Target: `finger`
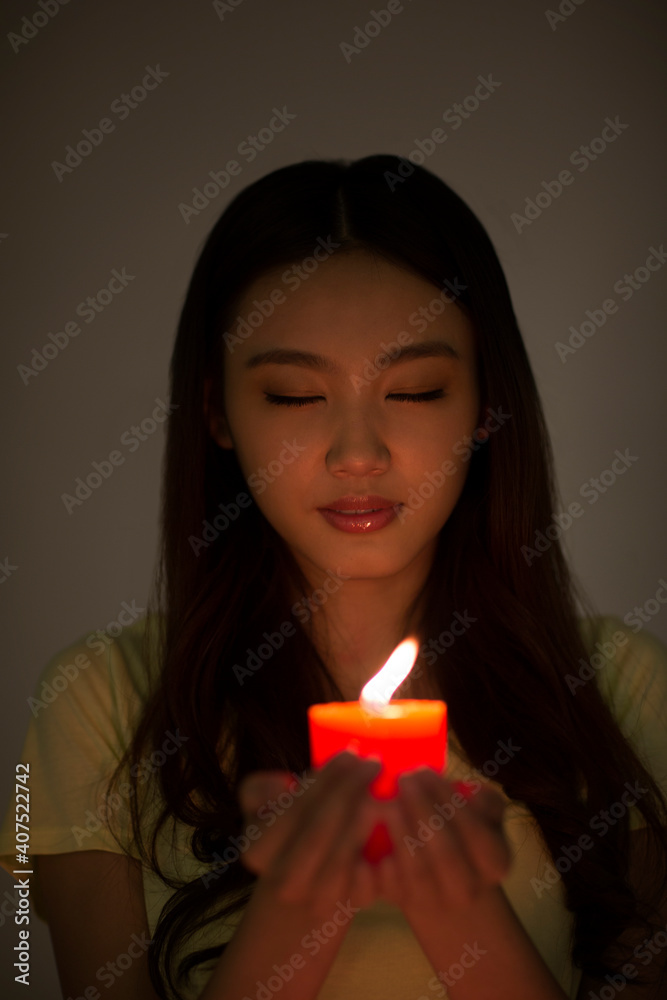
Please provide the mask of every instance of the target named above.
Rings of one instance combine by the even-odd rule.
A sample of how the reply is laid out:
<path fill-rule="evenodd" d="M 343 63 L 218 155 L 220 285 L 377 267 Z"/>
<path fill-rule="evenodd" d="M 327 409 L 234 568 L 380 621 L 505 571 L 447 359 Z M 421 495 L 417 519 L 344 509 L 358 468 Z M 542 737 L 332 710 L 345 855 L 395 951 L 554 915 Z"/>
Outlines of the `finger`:
<path fill-rule="evenodd" d="M 363 908 L 371 906 L 377 897 L 376 878 L 373 867 L 361 857 L 354 862 L 352 872 L 352 887 L 349 893 L 353 906 Z"/>
<path fill-rule="evenodd" d="M 420 768 L 412 772 L 420 782 L 431 794 L 439 797 L 443 805 L 446 801 L 457 811 L 466 807 L 472 808 L 476 813 L 492 824 L 501 825 L 505 806 L 505 800 L 496 789 L 486 786 L 481 786 L 475 790 L 473 783 L 461 781 L 449 781 L 429 768 Z"/>
<path fill-rule="evenodd" d="M 311 897 L 314 887 L 331 878 L 332 866 L 328 863 L 333 854 L 336 858 L 336 864 L 340 867 L 342 857 L 351 862 L 354 852 L 359 852 L 374 822 L 371 808 L 367 807 L 360 818 L 361 836 L 357 828 L 357 814 L 369 783 L 378 774 L 380 763 L 372 761 L 359 762 L 349 771 L 339 776 L 338 782 L 329 795 L 321 799 L 317 813 L 311 809 L 306 821 L 300 827 L 279 858 L 276 875 L 281 878 L 289 877 L 284 887 L 284 899 L 291 901 L 298 901 Z"/>
<path fill-rule="evenodd" d="M 511 853 L 504 833 L 503 822 L 505 803 L 498 791 L 490 788 L 481 788 L 476 795 L 454 811 L 448 828 L 457 834 L 460 845 L 471 869 L 481 882 L 496 884 L 506 876 L 511 863 Z M 439 796 L 444 806 L 448 800 L 451 808 L 451 783 L 441 781 L 436 776 L 424 771 L 415 775 L 421 786 L 431 792 L 431 796 Z"/>
<path fill-rule="evenodd" d="M 362 800 L 357 814 L 356 831 L 350 835 L 350 849 L 348 854 L 343 853 L 340 860 L 341 866 L 349 866 L 351 870 L 351 888 L 348 894 L 357 899 L 354 905 L 364 908 L 371 905 L 377 898 L 379 889 L 376 869 L 375 865 L 369 863 L 363 855 L 363 848 L 378 819 L 378 811 L 375 801 L 368 797 Z"/>
<path fill-rule="evenodd" d="M 489 885 L 499 884 L 507 875 L 511 869 L 512 853 L 503 827 L 502 818 L 504 804 L 501 799 L 500 804 L 489 802 L 490 810 L 480 811 L 469 809 L 461 810 L 457 818 L 458 824 L 470 863 L 479 874 L 483 882 Z"/>
<path fill-rule="evenodd" d="M 259 770 L 250 772 L 243 777 L 238 785 L 237 794 L 252 808 L 256 801 L 265 802 L 265 793 L 270 794 L 272 788 L 278 785 L 282 788 L 289 789 L 294 780 L 294 776 L 291 772 L 282 770 Z M 332 773 L 336 773 L 358 760 L 356 756 L 348 751 L 342 751 L 331 758 L 323 768 L 319 769 L 316 776 L 320 780 L 326 780 Z M 303 777 L 313 777 L 313 770 L 308 768 Z"/>
<path fill-rule="evenodd" d="M 448 801 L 453 791 L 452 785 L 433 771 L 420 770 L 403 775 L 399 781 L 399 803 L 408 831 L 408 837 L 402 837 L 407 849 L 398 854 L 401 876 L 411 889 L 416 884 L 421 886 L 420 892 L 454 903 L 467 902 L 475 892 L 477 875 L 469 863 L 460 834 L 452 818 L 455 809 Z M 435 807 L 448 805 L 450 809 L 444 813 Z"/>
<path fill-rule="evenodd" d="M 337 780 L 357 765 L 357 758 L 348 752 L 337 755 L 313 776 L 315 780 L 298 798 L 293 795 L 287 806 L 278 805 L 274 800 L 282 791 L 291 791 L 293 776 L 290 772 L 272 771 L 252 772 L 243 779 L 239 788 L 239 794 L 245 814 L 260 825 L 263 835 L 253 842 L 244 856 L 243 862 L 248 869 L 258 874 L 263 873 L 274 857 L 294 835 L 294 831 L 299 825 L 306 824 L 320 797 L 329 795 Z M 257 816 L 261 809 L 264 815 Z M 313 774 L 307 770 L 306 776 Z"/>
<path fill-rule="evenodd" d="M 431 858 L 423 852 L 435 834 L 426 824 L 432 809 L 430 799 L 425 791 L 411 774 L 399 777 L 399 795 L 388 804 L 388 824 L 395 840 L 396 868 L 397 878 L 402 891 L 408 894 L 412 894 L 418 884 L 432 882 L 433 876 Z"/>
<path fill-rule="evenodd" d="M 314 782 L 313 788 L 308 790 L 309 794 L 304 796 L 303 812 L 299 819 L 299 823 L 305 827 L 321 811 L 323 803 L 335 797 L 337 789 L 342 781 L 351 776 L 367 773 L 368 766 L 373 763 L 374 773 L 378 770 L 379 758 L 375 757 L 362 758 L 352 752 L 345 750 L 335 755 L 320 769 L 313 773 Z"/>
<path fill-rule="evenodd" d="M 477 794 L 471 804 L 474 812 L 491 825 L 501 826 L 503 822 L 503 818 L 505 809 L 505 801 L 501 795 L 495 789 L 484 787 Z"/>
<path fill-rule="evenodd" d="M 380 817 L 378 803 L 368 792 L 369 785 L 376 773 L 368 767 L 358 775 L 346 779 L 349 784 L 347 790 L 344 786 L 337 793 L 340 799 L 347 797 L 347 807 L 342 816 L 343 825 L 338 836 L 332 835 L 332 847 L 327 856 L 327 864 L 322 867 L 323 872 L 330 868 L 335 869 L 343 858 L 351 854 L 362 856 L 364 846 Z"/>
<path fill-rule="evenodd" d="M 252 772 L 245 776 L 240 782 L 237 794 L 240 806 L 244 815 L 254 817 L 260 808 L 267 803 L 268 799 L 288 789 L 292 779 L 291 773 L 284 771 L 271 771 L 265 770 Z"/>
<path fill-rule="evenodd" d="M 472 782 L 463 780 L 453 781 L 454 790 L 460 794 L 467 801 L 471 799 L 480 790 L 475 788 L 475 784 L 481 784 L 478 782 Z"/>
<path fill-rule="evenodd" d="M 366 801 L 368 785 L 378 773 L 380 762 L 359 760 L 338 776 L 337 784 L 324 790 L 317 803 L 313 802 L 297 835 L 289 846 L 293 855 L 300 851 L 302 856 L 297 875 L 294 880 L 294 888 L 304 888 L 310 879 L 325 877 L 340 866 L 342 860 L 351 861 L 350 854 L 358 855 L 375 822 L 375 807 L 372 798 Z"/>
<path fill-rule="evenodd" d="M 377 886 L 377 893 L 381 898 L 400 907 L 403 900 L 403 889 L 397 866 L 396 853 L 396 848 L 394 845 L 394 851 L 381 859 L 375 866 Z M 396 827 L 392 828 L 387 824 L 393 839 L 396 834 Z"/>

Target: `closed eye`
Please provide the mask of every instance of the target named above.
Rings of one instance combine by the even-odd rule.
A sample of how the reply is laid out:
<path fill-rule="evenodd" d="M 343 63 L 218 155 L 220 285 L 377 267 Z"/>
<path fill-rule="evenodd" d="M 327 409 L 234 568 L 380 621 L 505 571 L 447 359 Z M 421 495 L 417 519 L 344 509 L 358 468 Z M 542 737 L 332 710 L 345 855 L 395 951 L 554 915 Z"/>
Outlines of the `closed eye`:
<path fill-rule="evenodd" d="M 290 396 L 281 396 L 265 392 L 265 397 L 268 402 L 276 405 L 289 406 L 304 406 L 312 402 L 325 398 L 321 396 L 302 397 Z"/>
<path fill-rule="evenodd" d="M 325 398 L 321 396 L 298 397 L 296 396 L 282 396 L 265 392 L 265 396 L 268 402 L 275 405 L 290 406 L 304 406 L 317 401 Z M 442 398 L 444 397 L 444 392 L 441 388 L 429 391 L 418 393 L 396 393 L 388 395 L 387 398 L 399 401 L 424 402 Z"/>
<path fill-rule="evenodd" d="M 408 401 L 421 402 L 444 398 L 444 391 L 441 389 L 436 389 L 430 391 L 412 394 L 408 393 L 397 393 L 389 395 L 387 398 L 394 399 L 401 401 Z"/>

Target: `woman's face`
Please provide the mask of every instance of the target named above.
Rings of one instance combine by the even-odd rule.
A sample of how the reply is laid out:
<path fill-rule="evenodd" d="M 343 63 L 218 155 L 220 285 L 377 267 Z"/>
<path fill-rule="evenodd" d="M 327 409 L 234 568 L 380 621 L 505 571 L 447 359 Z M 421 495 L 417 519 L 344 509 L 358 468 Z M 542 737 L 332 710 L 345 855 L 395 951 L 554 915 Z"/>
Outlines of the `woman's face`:
<path fill-rule="evenodd" d="M 243 474 L 262 513 L 288 545 L 309 580 L 318 579 L 330 569 L 355 579 L 397 575 L 417 562 L 430 567 L 438 535 L 462 492 L 471 453 L 468 443 L 481 415 L 472 325 L 453 300 L 454 294 L 368 253 L 356 252 L 328 257 L 295 288 L 282 282 L 283 269 L 266 274 L 249 287 L 224 340 L 224 393 L 226 418 L 210 414 L 211 434 L 222 448 L 234 447 Z M 343 497 L 343 508 L 350 511 L 355 497 L 362 508 L 389 507 L 382 514 L 332 514 L 328 509 Z M 429 342 L 425 355 L 410 357 L 410 351 Z M 407 399 L 401 394 L 427 394 L 424 399 Z M 250 323 L 238 325 L 238 316 Z"/>

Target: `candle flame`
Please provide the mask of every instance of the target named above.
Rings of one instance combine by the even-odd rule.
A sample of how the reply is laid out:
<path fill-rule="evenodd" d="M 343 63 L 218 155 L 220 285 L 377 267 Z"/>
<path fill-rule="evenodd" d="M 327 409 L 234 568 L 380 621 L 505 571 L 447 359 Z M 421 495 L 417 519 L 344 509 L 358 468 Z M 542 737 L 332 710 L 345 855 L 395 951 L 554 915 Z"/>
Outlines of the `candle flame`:
<path fill-rule="evenodd" d="M 395 691 L 411 671 L 418 652 L 418 642 L 413 638 L 408 638 L 400 643 L 394 650 L 384 665 L 378 672 L 362 689 L 359 700 L 363 708 L 368 712 L 381 715 Z"/>

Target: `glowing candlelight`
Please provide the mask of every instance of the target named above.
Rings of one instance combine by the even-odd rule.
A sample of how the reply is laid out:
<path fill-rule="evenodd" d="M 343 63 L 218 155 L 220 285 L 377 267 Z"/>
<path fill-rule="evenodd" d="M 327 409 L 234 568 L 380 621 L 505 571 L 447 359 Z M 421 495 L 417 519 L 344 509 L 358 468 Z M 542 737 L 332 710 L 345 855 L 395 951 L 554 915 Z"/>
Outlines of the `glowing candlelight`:
<path fill-rule="evenodd" d="M 359 700 L 361 705 L 369 714 L 383 714 L 394 692 L 411 672 L 418 650 L 418 644 L 415 639 L 409 638 L 400 643 L 395 649 L 378 673 L 365 685 L 361 692 Z"/>
<path fill-rule="evenodd" d="M 363 688 L 358 702 L 335 702 L 309 706 L 308 719 L 312 768 L 320 768 L 334 755 L 346 749 L 355 751 L 359 756 L 379 756 L 383 767 L 369 787 L 370 793 L 379 799 L 393 798 L 398 792 L 397 778 L 402 773 L 426 765 L 441 773 L 446 765 L 447 714 L 445 702 L 436 700 L 400 699 L 390 702 L 391 696 L 411 671 L 418 651 L 418 643 L 413 637 L 399 644 L 381 669 Z M 374 863 L 394 849 L 385 824 L 379 823 L 374 829 L 364 848 L 364 856 Z"/>

